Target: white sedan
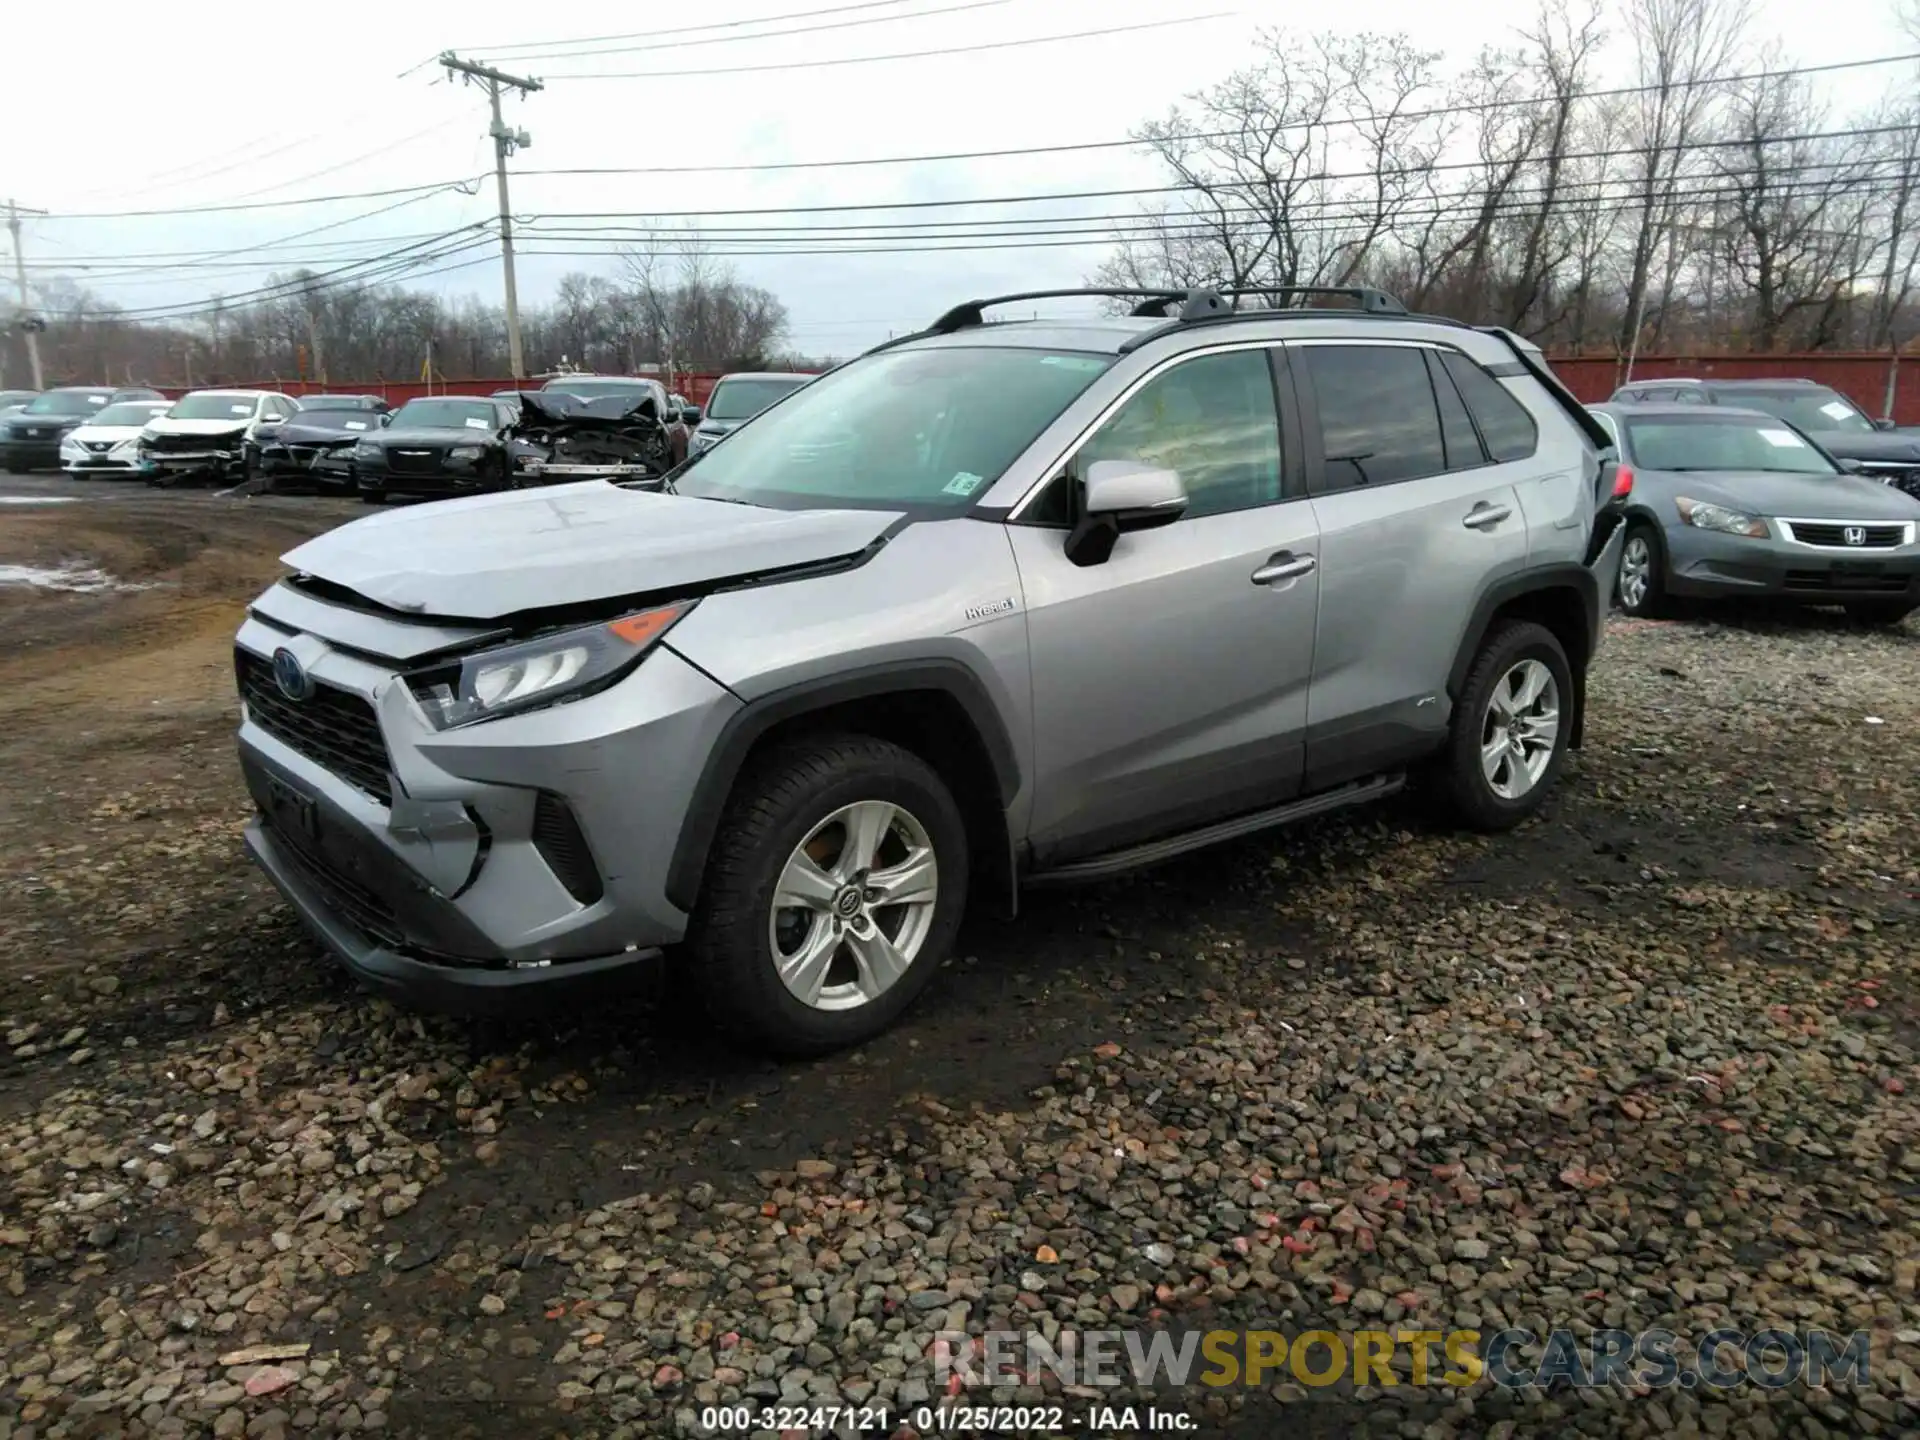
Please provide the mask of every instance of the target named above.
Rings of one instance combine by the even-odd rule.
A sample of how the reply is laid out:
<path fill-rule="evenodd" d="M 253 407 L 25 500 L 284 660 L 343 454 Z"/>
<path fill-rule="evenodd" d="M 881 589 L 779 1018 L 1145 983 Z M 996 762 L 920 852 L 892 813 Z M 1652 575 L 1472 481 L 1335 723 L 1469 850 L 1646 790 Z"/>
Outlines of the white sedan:
<path fill-rule="evenodd" d="M 137 441 L 147 424 L 170 409 L 172 401 L 127 401 L 105 407 L 62 439 L 59 452 L 60 466 L 64 474 L 80 478 L 105 474 L 121 475 L 137 472 L 140 464 Z"/>

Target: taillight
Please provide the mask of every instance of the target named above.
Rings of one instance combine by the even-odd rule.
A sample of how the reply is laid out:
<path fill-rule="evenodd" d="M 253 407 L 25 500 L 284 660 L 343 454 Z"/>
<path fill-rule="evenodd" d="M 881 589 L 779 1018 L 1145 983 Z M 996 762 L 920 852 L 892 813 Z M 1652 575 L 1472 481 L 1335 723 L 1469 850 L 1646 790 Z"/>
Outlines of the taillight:
<path fill-rule="evenodd" d="M 1627 498 L 1631 493 L 1633 486 L 1633 474 L 1631 468 L 1625 464 L 1617 464 L 1612 491 L 1612 498 L 1616 500 Z"/>

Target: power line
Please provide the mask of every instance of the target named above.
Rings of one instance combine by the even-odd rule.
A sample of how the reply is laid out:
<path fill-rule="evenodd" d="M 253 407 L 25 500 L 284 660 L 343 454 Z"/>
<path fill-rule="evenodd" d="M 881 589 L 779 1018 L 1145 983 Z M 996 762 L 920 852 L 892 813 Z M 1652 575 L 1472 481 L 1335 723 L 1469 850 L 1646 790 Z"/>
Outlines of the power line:
<path fill-rule="evenodd" d="M 1117 149 L 1148 149 L 1156 142 L 1133 136 L 1125 139 L 971 151 L 828 160 L 677 166 L 535 168 L 518 172 L 528 176 L 585 176 L 718 173 L 749 173 L 930 164 Z M 1566 97 L 1547 95 L 1468 103 L 1428 109 L 1379 114 L 1338 116 L 1276 125 L 1274 131 L 1357 126 L 1390 120 L 1407 121 L 1549 104 L 1628 97 L 1672 88 L 1738 84 L 1881 66 L 1920 60 L 1919 53 L 1727 76 L 1703 77 L 1666 86 L 1652 85 L 1579 92 Z M 1242 131 L 1206 131 L 1159 136 L 1164 142 L 1208 142 L 1242 137 Z"/>
<path fill-rule="evenodd" d="M 677 27 L 676 33 L 686 34 L 729 29 L 837 14 L 893 7 L 914 2 L 912 0 L 861 0 L 861 2 L 755 18 Z M 580 45 L 644 38 L 659 32 L 645 31 L 590 37 L 584 37 L 498 46 L 472 45 L 457 48 L 510 58 L 512 52 L 541 50 L 555 46 Z M 513 58 L 541 58 L 534 56 Z"/>
<path fill-rule="evenodd" d="M 161 217 L 243 212 L 438 192 L 455 191 L 470 195 L 477 192 L 478 177 L 467 176 L 436 182 L 375 190 L 293 198 L 284 200 L 106 212 L 97 211 L 60 213 L 47 217 L 59 221 Z"/>
<path fill-rule="evenodd" d="M 828 24 L 767 31 L 750 35 L 732 35 L 665 41 L 609 48 L 596 46 L 577 50 L 546 51 L 535 55 L 513 55 L 505 58 L 540 62 L 584 56 L 608 55 L 660 51 L 731 43 L 735 44 L 933 17 L 1006 5 L 1012 0 L 964 0 L 964 2 L 916 12 L 833 22 Z"/>
<path fill-rule="evenodd" d="M 1236 12 L 1229 11 L 1054 35 L 911 52 L 711 68 L 621 72 L 573 71 L 556 73 L 555 79 L 673 79 L 847 66 L 1003 50 L 1189 25 L 1233 16 Z"/>

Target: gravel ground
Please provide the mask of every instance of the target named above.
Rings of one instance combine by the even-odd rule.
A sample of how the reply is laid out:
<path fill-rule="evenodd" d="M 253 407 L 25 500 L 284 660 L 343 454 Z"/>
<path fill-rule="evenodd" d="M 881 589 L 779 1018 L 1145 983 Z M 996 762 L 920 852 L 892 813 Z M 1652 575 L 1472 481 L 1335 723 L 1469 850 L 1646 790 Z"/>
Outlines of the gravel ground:
<path fill-rule="evenodd" d="M 1033 896 L 1017 924 L 970 923 L 959 954 L 899 1031 L 853 1055 L 782 1069 L 727 1054 L 658 981 L 593 1020 L 485 1028 L 407 1014 L 351 991 L 240 860 L 226 647 L 237 605 L 292 535 L 345 514 L 311 502 L 118 495 L 0 532 L 0 562 L 101 561 L 153 591 L 0 599 L 0 1040 L 0 1436 L 389 1434 L 643 1436 L 697 1433 L 701 1406 L 738 1400 L 912 1405 L 932 1392 L 931 1338 L 945 1328 L 1664 1328 L 1695 1337 L 1721 1325 L 1873 1332 L 1872 1386 L 1654 1394 L 1297 1388 L 1149 1397 L 1226 1435 L 1903 1435 L 1920 1422 L 1920 1138 L 1914 985 L 1920 628 L 1865 636 L 1826 616 L 1614 624 L 1595 675 L 1587 748 L 1543 819 L 1492 842 L 1430 829 L 1411 801 L 1226 849 L 1098 890 Z"/>

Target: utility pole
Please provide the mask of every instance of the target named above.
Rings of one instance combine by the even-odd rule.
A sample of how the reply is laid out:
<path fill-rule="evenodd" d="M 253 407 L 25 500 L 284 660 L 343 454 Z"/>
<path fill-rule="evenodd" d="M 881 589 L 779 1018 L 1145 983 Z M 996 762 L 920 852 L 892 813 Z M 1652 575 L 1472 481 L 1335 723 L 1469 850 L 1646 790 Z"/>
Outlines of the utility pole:
<path fill-rule="evenodd" d="M 494 141 L 510 364 L 514 380 L 526 377 L 519 319 L 506 159 L 518 149 L 530 146 L 530 137 L 524 129 L 510 132 L 503 122 L 500 97 L 504 88 L 516 89 L 524 96 L 544 89 L 542 82 L 536 79 L 513 76 L 486 65 L 460 60 L 451 51 L 443 53 L 440 61 L 449 72 L 480 80 L 487 88 L 491 110 L 490 134 Z"/>
<path fill-rule="evenodd" d="M 31 307 L 21 241 L 21 218 L 23 214 L 44 215 L 48 212 L 20 206 L 10 199 L 7 203 L 7 222 L 11 237 L 22 322 L 29 354 L 33 385 L 36 391 L 44 388 L 44 379 L 36 329 L 32 323 L 34 319 L 29 313 Z"/>

